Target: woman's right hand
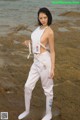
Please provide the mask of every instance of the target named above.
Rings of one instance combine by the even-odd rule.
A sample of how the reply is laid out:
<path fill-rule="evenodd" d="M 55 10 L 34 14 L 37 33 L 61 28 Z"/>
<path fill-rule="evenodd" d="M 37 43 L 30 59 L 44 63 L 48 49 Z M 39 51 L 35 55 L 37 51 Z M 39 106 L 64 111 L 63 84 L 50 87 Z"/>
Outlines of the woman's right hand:
<path fill-rule="evenodd" d="M 28 47 L 29 45 L 30 40 L 25 40 L 22 44 Z"/>

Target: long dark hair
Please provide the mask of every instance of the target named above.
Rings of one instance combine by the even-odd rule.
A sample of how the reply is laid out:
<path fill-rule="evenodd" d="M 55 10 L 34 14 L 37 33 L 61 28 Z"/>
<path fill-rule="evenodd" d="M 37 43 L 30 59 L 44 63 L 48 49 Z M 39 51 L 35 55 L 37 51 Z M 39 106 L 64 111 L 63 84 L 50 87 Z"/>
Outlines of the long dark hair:
<path fill-rule="evenodd" d="M 39 20 L 39 14 L 42 13 L 46 14 L 48 18 L 48 25 L 51 25 L 52 23 L 52 16 L 49 10 L 45 7 L 41 8 L 40 8 L 38 12 L 38 25 L 42 25 L 40 21 Z"/>

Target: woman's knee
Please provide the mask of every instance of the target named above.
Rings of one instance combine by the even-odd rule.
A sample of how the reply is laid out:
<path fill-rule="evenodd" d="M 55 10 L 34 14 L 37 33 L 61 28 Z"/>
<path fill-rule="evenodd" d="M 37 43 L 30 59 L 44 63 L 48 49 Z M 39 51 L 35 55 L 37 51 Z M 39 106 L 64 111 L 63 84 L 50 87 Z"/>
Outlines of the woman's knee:
<path fill-rule="evenodd" d="M 27 91 L 32 91 L 33 89 L 33 88 L 30 84 L 26 83 L 24 86 L 24 89 Z"/>
<path fill-rule="evenodd" d="M 47 96 L 51 96 L 53 99 L 53 86 L 49 87 L 45 87 L 43 88 L 44 90 L 44 94 Z"/>

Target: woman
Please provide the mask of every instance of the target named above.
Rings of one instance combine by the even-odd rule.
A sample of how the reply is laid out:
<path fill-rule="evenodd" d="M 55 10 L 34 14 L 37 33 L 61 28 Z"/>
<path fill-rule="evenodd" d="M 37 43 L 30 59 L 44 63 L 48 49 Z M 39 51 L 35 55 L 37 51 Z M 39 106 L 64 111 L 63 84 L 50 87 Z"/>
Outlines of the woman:
<path fill-rule="evenodd" d="M 55 63 L 55 59 L 54 42 L 54 34 L 51 28 L 50 27 L 50 26 L 52 22 L 52 16 L 50 12 L 47 8 L 43 7 L 45 8 L 40 8 L 38 12 L 38 20 L 39 26 L 33 31 L 31 35 L 32 51 L 34 55 L 34 61 L 31 67 L 27 81 L 25 84 L 25 111 L 17 117 L 19 118 L 17 119 L 22 119 L 28 115 L 30 110 L 30 102 L 32 94 L 33 88 L 34 90 L 35 85 L 39 78 L 41 78 L 42 87 L 44 91 L 44 93 L 46 96 L 46 113 L 44 117 L 43 116 L 42 120 L 51 120 L 52 116 L 52 111 L 51 113 L 53 98 L 53 81 L 54 73 Z M 27 45 L 28 45 L 30 41 L 31 40 L 27 40 L 22 44 Z"/>

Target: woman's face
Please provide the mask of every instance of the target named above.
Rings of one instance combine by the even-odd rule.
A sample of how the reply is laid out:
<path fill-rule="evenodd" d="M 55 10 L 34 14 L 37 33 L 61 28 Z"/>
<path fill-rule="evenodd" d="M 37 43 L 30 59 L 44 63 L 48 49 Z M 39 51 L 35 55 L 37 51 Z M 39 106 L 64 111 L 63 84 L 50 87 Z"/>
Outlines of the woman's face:
<path fill-rule="evenodd" d="M 44 13 L 40 13 L 39 15 L 39 19 L 40 23 L 44 26 L 47 26 L 48 24 L 48 18 L 46 14 Z"/>

